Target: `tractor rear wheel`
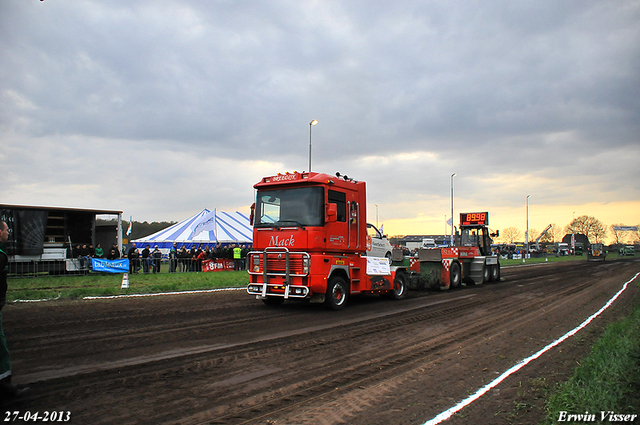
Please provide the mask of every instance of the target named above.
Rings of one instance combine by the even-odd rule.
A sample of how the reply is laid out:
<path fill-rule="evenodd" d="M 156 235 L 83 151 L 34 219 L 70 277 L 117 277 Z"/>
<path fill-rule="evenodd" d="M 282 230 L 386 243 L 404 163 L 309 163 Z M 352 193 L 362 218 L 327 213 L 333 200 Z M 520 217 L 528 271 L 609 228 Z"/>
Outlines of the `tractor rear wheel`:
<path fill-rule="evenodd" d="M 461 282 L 461 272 L 459 263 L 456 262 L 452 262 L 450 266 L 449 274 L 450 286 L 451 289 L 455 289 L 459 287 Z"/>
<path fill-rule="evenodd" d="M 500 267 L 499 262 L 498 264 L 492 265 L 491 268 L 491 274 L 490 281 L 492 282 L 496 282 L 500 281 Z"/>

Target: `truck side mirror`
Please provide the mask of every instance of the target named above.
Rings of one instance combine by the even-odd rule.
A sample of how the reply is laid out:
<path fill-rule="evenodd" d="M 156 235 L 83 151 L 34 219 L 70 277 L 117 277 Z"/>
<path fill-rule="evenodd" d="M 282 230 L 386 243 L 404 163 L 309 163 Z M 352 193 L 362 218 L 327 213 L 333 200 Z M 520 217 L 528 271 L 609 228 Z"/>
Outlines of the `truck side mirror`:
<path fill-rule="evenodd" d="M 337 204 L 335 203 L 329 203 L 327 209 L 328 222 L 336 222 L 337 220 Z"/>

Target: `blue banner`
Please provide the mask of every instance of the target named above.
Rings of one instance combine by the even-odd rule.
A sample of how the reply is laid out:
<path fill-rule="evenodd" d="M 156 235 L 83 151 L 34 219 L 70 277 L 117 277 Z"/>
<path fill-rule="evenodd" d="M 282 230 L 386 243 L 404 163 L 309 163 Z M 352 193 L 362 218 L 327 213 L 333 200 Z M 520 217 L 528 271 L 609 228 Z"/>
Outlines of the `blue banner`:
<path fill-rule="evenodd" d="M 114 260 L 98 259 L 92 258 L 92 268 L 93 272 L 98 272 L 121 273 L 129 273 L 129 259 L 124 259 Z"/>

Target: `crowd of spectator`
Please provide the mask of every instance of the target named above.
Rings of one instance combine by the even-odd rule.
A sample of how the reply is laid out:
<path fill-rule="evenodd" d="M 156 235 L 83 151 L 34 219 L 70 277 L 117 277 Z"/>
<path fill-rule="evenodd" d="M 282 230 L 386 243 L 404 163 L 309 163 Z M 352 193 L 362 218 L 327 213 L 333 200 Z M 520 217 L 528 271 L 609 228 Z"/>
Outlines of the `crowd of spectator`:
<path fill-rule="evenodd" d="M 192 245 L 190 249 L 184 245 L 179 248 L 175 242 L 170 249 L 167 257 L 169 273 L 184 272 L 201 272 L 203 269 L 203 262 L 206 260 L 214 260 L 225 259 L 234 260 L 235 270 L 245 270 L 246 257 L 251 248 L 247 245 L 233 244 L 225 246 L 219 243 L 211 246 L 204 244 Z M 152 252 L 149 244 L 140 252 L 134 242 L 127 252 L 127 256 L 130 261 L 130 272 L 134 273 L 138 273 L 141 267 L 144 273 L 159 273 L 163 255 L 156 245 Z"/>
<path fill-rule="evenodd" d="M 168 273 L 185 272 L 202 272 L 204 260 L 216 260 L 223 259 L 234 260 L 234 270 L 246 270 L 246 256 L 251 249 L 251 245 L 243 244 L 236 244 L 224 245 L 220 243 L 213 245 L 202 244 L 192 245 L 190 249 L 184 245 L 179 248 L 175 242 L 166 257 L 168 264 Z M 81 269 L 90 269 L 92 258 L 102 258 L 113 260 L 124 258 L 129 258 L 129 272 L 135 274 L 141 271 L 146 274 L 160 272 L 163 259 L 163 255 L 157 244 L 152 249 L 149 243 L 141 250 L 137 247 L 136 243 L 132 243 L 130 247 L 122 254 L 115 243 L 106 253 L 99 243 L 94 249 L 93 244 L 77 244 L 72 251 L 72 258 L 79 260 Z"/>

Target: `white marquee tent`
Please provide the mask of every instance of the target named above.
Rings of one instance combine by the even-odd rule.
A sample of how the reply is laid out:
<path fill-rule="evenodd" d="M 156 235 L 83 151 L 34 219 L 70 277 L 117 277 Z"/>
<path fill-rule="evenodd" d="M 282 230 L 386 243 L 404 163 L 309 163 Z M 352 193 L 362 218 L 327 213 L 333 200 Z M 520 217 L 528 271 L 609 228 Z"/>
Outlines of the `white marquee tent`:
<path fill-rule="evenodd" d="M 172 226 L 148 236 L 132 241 L 137 244 L 138 248 L 142 248 L 148 244 L 153 248 L 156 244 L 165 254 L 175 241 L 179 249 L 183 245 L 190 249 L 192 245 L 212 246 L 218 243 L 227 244 L 231 243 L 242 244 L 252 244 L 252 229 L 248 216 L 237 211 L 233 213 L 204 209 L 199 213 Z"/>

